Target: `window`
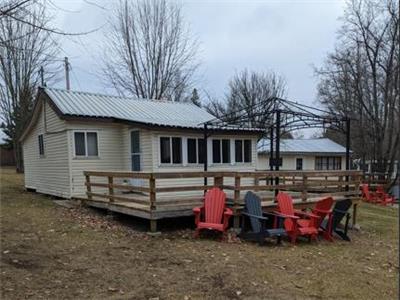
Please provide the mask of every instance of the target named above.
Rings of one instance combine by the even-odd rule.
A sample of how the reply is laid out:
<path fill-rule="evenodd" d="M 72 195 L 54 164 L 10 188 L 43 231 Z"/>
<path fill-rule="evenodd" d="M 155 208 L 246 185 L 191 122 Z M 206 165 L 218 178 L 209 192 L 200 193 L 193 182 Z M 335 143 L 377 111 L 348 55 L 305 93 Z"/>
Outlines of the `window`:
<path fill-rule="evenodd" d="M 230 163 L 231 159 L 230 158 L 230 140 L 226 139 L 221 140 L 215 139 L 213 140 L 212 140 L 213 163 Z"/>
<path fill-rule="evenodd" d="M 243 163 L 243 162 L 247 163 L 251 162 L 252 158 L 252 151 L 251 140 L 235 140 L 235 162 Z"/>
<path fill-rule="evenodd" d="M 296 161 L 296 170 L 303 170 L 303 159 L 301 158 L 297 158 Z"/>
<path fill-rule="evenodd" d="M 140 143 L 140 138 L 139 131 L 131 131 L 131 170 L 134 171 L 141 171 L 141 162 Z"/>
<path fill-rule="evenodd" d="M 242 140 L 235 140 L 235 162 L 243 162 L 243 153 Z"/>
<path fill-rule="evenodd" d="M 315 159 L 315 169 L 318 170 L 341 170 L 341 157 L 323 157 L 317 156 Z"/>
<path fill-rule="evenodd" d="M 181 164 L 182 162 L 182 139 L 179 137 L 160 137 L 160 157 L 161 163 L 166 164 Z"/>
<path fill-rule="evenodd" d="M 172 149 L 173 163 L 176 164 L 181 164 L 182 162 L 182 149 L 181 138 L 177 138 L 176 137 L 172 138 Z"/>
<path fill-rule="evenodd" d="M 251 162 L 252 151 L 251 150 L 251 140 L 244 140 L 244 162 L 249 163 L 247 162 Z"/>
<path fill-rule="evenodd" d="M 161 137 L 160 140 L 160 147 L 161 159 L 161 163 L 171 163 L 171 155 L 170 138 L 168 137 Z"/>
<path fill-rule="evenodd" d="M 41 135 L 38 135 L 38 140 L 39 150 L 39 154 L 40 156 L 44 156 L 44 145 L 43 134 L 39 134 Z"/>
<path fill-rule="evenodd" d="M 213 149 L 213 163 L 221 163 L 221 153 L 220 144 L 220 140 L 214 140 L 212 141 Z"/>
<path fill-rule="evenodd" d="M 230 140 L 228 140 L 224 139 L 223 141 L 222 139 L 222 162 L 225 163 L 230 163 Z"/>
<path fill-rule="evenodd" d="M 188 138 L 187 141 L 187 151 L 188 163 L 194 164 L 197 163 L 197 141 L 196 139 Z"/>
<path fill-rule="evenodd" d="M 98 137 L 96 132 L 75 132 L 74 135 L 75 152 L 75 156 L 98 156 Z"/>
<path fill-rule="evenodd" d="M 188 138 L 187 141 L 187 155 L 188 163 L 191 164 L 200 164 L 204 163 L 205 148 L 204 139 Z"/>
<path fill-rule="evenodd" d="M 204 163 L 205 161 L 206 149 L 204 139 L 198 139 L 198 162 L 200 163 Z"/>

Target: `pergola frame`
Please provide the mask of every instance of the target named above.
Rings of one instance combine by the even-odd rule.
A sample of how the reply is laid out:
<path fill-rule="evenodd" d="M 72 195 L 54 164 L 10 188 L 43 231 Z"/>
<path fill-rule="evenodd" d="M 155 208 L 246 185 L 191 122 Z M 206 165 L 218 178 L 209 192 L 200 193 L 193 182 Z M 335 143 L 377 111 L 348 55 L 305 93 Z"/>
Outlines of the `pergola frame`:
<path fill-rule="evenodd" d="M 350 170 L 350 118 L 337 115 L 327 111 L 288 100 L 276 97 L 272 97 L 265 100 L 238 110 L 220 116 L 207 122 L 202 123 L 203 127 L 205 146 L 204 171 L 208 170 L 207 152 L 207 139 L 213 129 L 230 129 L 247 131 L 248 130 L 256 130 L 262 132 L 264 137 L 269 136 L 270 142 L 270 170 L 274 170 L 278 171 L 281 164 L 280 149 L 280 141 L 282 135 L 296 130 L 310 128 L 328 128 L 342 133 L 346 135 L 346 170 Z M 279 179 L 276 178 L 277 184 Z M 205 177 L 205 185 L 207 181 Z"/>

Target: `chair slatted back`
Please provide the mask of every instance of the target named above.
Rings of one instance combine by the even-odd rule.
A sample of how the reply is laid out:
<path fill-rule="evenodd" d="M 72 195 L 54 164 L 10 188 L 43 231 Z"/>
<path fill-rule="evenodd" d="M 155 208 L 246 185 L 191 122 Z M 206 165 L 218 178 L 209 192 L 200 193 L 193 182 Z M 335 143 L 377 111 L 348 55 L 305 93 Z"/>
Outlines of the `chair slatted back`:
<path fill-rule="evenodd" d="M 333 202 L 334 202 L 332 197 L 328 197 L 318 201 L 315 206 L 315 209 L 317 209 L 312 212 L 320 217 L 316 222 L 315 227 L 318 228 L 327 215 L 328 214 L 320 211 L 328 211 L 332 208 Z"/>
<path fill-rule="evenodd" d="M 293 201 L 291 196 L 288 194 L 283 192 L 279 192 L 277 196 L 278 206 L 278 211 L 284 214 L 289 215 L 294 215 Z M 284 222 L 285 229 L 288 231 L 292 231 L 294 228 L 294 224 L 292 219 L 286 218 Z"/>
<path fill-rule="evenodd" d="M 218 224 L 222 224 L 222 219 L 225 207 L 226 194 L 221 190 L 218 188 L 213 188 L 207 192 L 205 196 L 204 206 L 205 208 L 205 222 L 208 223 Z"/>
<path fill-rule="evenodd" d="M 334 229 L 340 224 L 342 220 L 345 216 L 347 211 L 351 208 L 352 204 L 352 202 L 350 199 L 346 199 L 346 200 L 337 201 L 334 207 L 333 212 L 332 228 Z"/>
<path fill-rule="evenodd" d="M 246 193 L 245 198 L 245 210 L 250 214 L 258 216 L 262 216 L 263 215 L 261 203 L 261 199 L 255 194 L 250 191 Z M 250 217 L 250 221 L 252 228 L 253 232 L 259 232 L 261 228 L 261 223 L 259 219 L 252 217 Z"/>

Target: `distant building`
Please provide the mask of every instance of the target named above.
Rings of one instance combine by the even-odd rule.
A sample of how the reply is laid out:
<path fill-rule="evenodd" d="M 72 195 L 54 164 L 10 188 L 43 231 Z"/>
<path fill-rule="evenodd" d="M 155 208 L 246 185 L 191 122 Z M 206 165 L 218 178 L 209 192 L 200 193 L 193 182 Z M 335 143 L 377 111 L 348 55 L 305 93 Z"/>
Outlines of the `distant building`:
<path fill-rule="evenodd" d="M 280 143 L 280 155 L 282 159 L 282 163 L 281 170 L 346 170 L 346 148 L 327 138 L 320 138 L 318 139 L 282 139 Z M 257 169 L 260 170 L 269 170 L 270 166 L 269 162 L 270 142 L 268 139 L 263 139 L 258 142 L 257 149 L 258 154 Z"/>

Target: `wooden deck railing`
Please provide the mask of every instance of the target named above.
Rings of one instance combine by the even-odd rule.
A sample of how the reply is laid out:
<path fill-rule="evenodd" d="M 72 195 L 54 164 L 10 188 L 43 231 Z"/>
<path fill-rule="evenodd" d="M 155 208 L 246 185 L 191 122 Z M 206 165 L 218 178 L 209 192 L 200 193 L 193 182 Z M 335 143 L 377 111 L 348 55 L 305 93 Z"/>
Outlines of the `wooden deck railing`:
<path fill-rule="evenodd" d="M 87 188 L 87 200 L 98 198 L 105 199 L 111 202 L 118 201 L 127 201 L 146 206 L 151 210 L 155 210 L 159 207 L 170 205 L 186 204 L 188 200 L 201 199 L 202 192 L 210 189 L 215 186 L 219 187 L 227 192 L 228 198 L 234 207 L 241 206 L 245 190 L 259 192 L 263 201 L 270 201 L 274 199 L 274 191 L 281 190 L 294 193 L 294 197 L 306 201 L 316 193 L 320 196 L 327 195 L 347 197 L 358 196 L 360 184 L 362 180 L 362 171 L 286 171 L 244 172 L 175 172 L 161 173 L 90 171 L 84 171 L 86 180 L 85 184 Z M 203 185 L 204 178 L 208 178 L 208 185 Z"/>

